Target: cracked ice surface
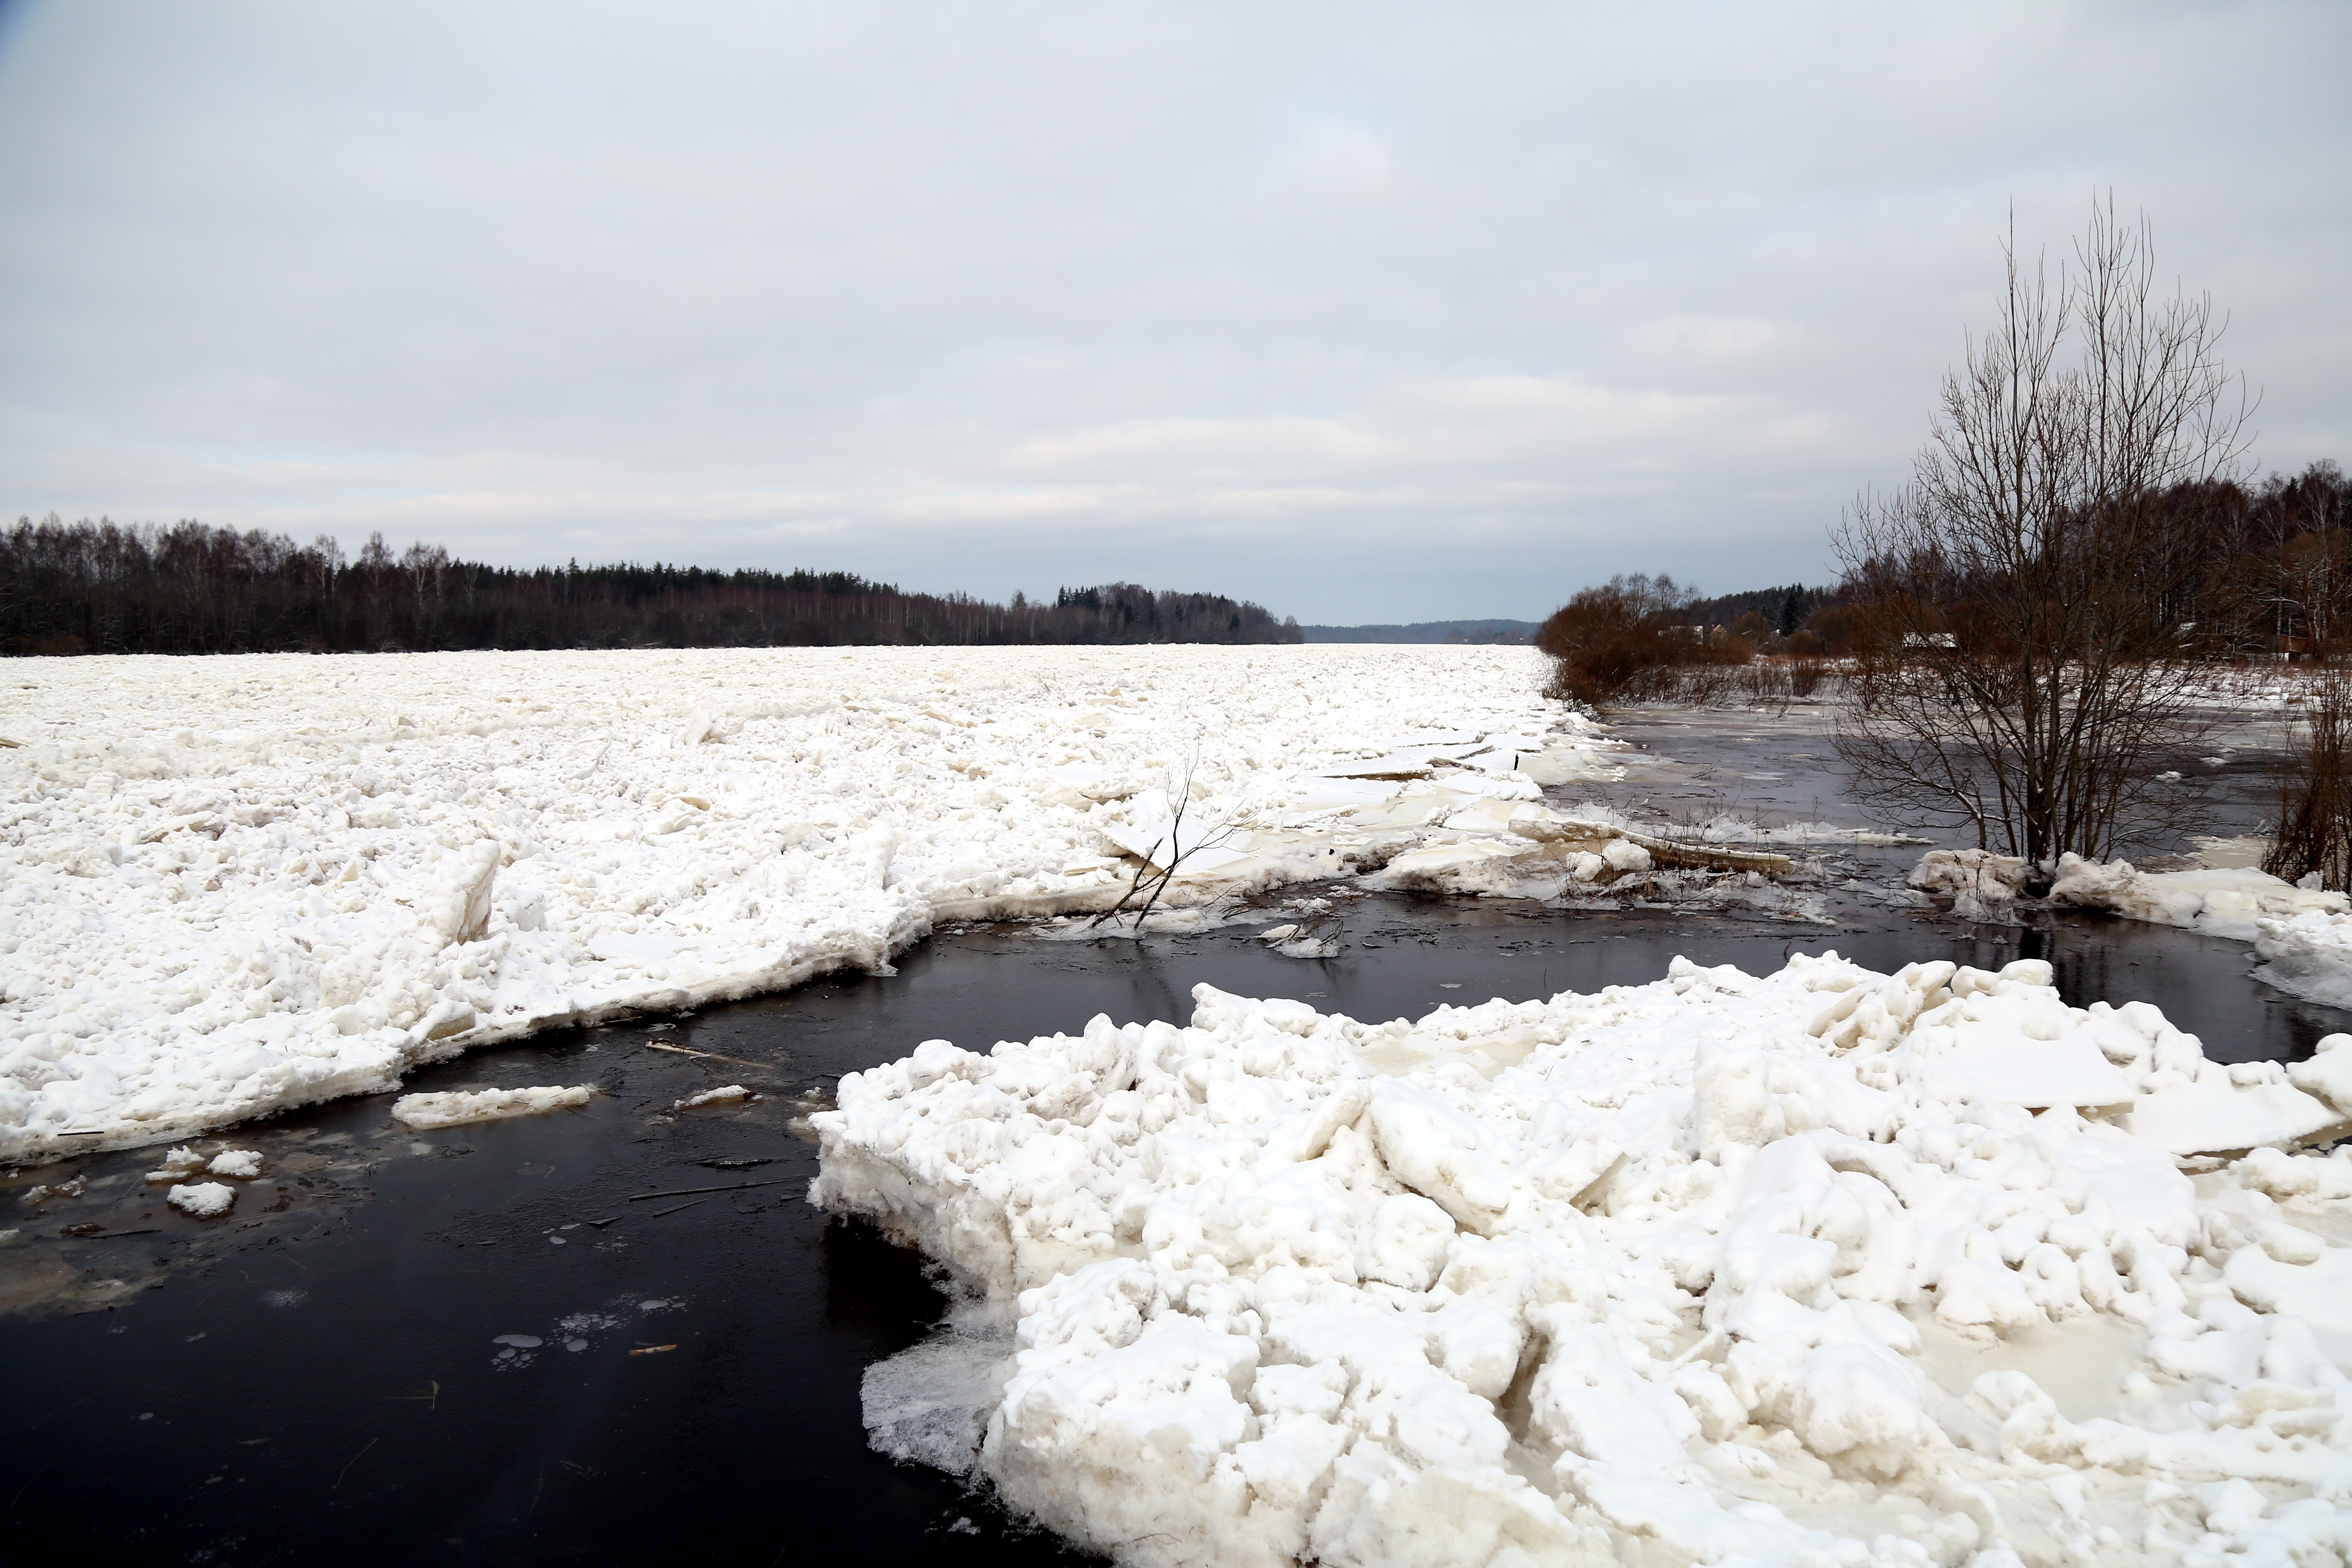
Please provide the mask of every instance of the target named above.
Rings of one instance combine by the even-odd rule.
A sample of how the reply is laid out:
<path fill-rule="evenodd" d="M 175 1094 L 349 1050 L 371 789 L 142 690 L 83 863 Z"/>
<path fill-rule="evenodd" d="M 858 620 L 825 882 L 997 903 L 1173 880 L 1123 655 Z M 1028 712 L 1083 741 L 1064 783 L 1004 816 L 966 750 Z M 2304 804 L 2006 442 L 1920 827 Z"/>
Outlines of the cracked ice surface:
<path fill-rule="evenodd" d="M 1192 648 L 808 649 L 10 660 L 0 765 L 0 1160 L 159 1142 L 301 1102 L 389 1089 L 415 1063 L 551 1025 L 772 991 L 841 965 L 879 969 L 937 921 L 1102 906 L 1124 877 L 1114 839 L 1196 759 L 1192 819 L 1261 830 L 1221 873 L 1268 881 L 1345 872 L 1370 838 L 1344 831 L 1349 807 L 1421 802 L 1380 831 L 1379 853 L 1450 831 L 1443 818 L 1493 797 L 1533 798 L 1534 772 L 1562 779 L 1606 748 L 1587 725 L 1537 698 L 1541 659 L 1528 649 Z M 1402 755 L 1383 781 L 1335 780 L 1322 771 Z"/>
<path fill-rule="evenodd" d="M 887 1451 L 985 1475 L 1012 1507 L 1130 1564 L 1937 1563 L 2334 1563 L 2352 1547 L 2352 1158 L 2287 1151 L 2352 1110 L 2352 1076 L 2221 1068 L 2149 1005 L 2067 1007 L 2036 961 L 1991 974 L 1937 962 L 1882 976 L 1827 953 L 1761 978 L 1677 960 L 1660 983 L 1436 1011 L 1380 1026 L 1197 987 L 1192 1025 L 1111 1026 L 971 1053 L 941 1040 L 840 1082 L 837 1110 L 814 1116 L 824 1163 L 811 1199 L 920 1247 L 1018 1324 L 993 1373 L 949 1345 L 928 1398 L 921 1364 L 867 1378 L 868 1424 Z M 2180 1165 L 2213 1123 L 2251 1153 Z M 2333 1037 L 2316 1061 L 2352 1068 L 2352 1037 Z"/>

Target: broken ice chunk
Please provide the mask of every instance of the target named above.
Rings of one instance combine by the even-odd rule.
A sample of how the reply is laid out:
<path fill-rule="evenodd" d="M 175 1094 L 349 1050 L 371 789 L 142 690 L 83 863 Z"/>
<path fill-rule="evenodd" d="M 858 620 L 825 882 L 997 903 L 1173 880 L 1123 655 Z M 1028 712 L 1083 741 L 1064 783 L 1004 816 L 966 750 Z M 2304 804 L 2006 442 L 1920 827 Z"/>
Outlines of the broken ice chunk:
<path fill-rule="evenodd" d="M 461 858 L 453 861 L 448 871 L 450 883 L 440 891 L 429 908 L 429 923 L 446 942 L 455 943 L 475 942 L 486 935 L 491 908 L 493 885 L 502 851 L 496 840 L 484 839 L 477 842 Z"/>
<path fill-rule="evenodd" d="M 228 1212 L 235 1201 L 236 1190 L 226 1184 L 212 1182 L 186 1185 L 175 1184 L 167 1193 L 167 1203 L 194 1217 L 201 1219 L 215 1217 Z"/>
<path fill-rule="evenodd" d="M 203 1170 L 206 1162 L 192 1146 L 181 1145 L 171 1150 L 157 1169 L 148 1172 L 144 1179 L 150 1182 L 175 1181 Z"/>
<path fill-rule="evenodd" d="M 392 1108 L 393 1118 L 413 1128 L 425 1129 L 542 1112 L 557 1109 L 585 1105 L 596 1090 L 593 1085 L 409 1094 L 399 1099 Z"/>
<path fill-rule="evenodd" d="M 2196 1079 L 2159 1089 L 2137 1101 L 2119 1125 L 2133 1137 L 2179 1155 L 2227 1152 L 2261 1147 L 2287 1148 L 2341 1123 L 2343 1117 L 2330 1107 L 2284 1082 L 2239 1086 L 2218 1064 L 2202 1064 Z"/>
<path fill-rule="evenodd" d="M 247 1150 L 230 1150 L 215 1156 L 205 1168 L 212 1174 L 247 1180 L 257 1178 L 262 1173 L 263 1157 L 258 1152 Z"/>
<path fill-rule="evenodd" d="M 1652 858 L 1647 848 L 1626 838 L 1612 838 L 1606 842 L 1601 852 L 1603 859 L 1610 868 L 1623 872 L 1644 872 L 1652 868 Z"/>
<path fill-rule="evenodd" d="M 2296 1088 L 2327 1101 L 2342 1113 L 2352 1117 L 2352 1035 L 2339 1034 L 2326 1036 L 2318 1042 L 2314 1058 L 2293 1065 L 2288 1070 L 2289 1079 Z"/>

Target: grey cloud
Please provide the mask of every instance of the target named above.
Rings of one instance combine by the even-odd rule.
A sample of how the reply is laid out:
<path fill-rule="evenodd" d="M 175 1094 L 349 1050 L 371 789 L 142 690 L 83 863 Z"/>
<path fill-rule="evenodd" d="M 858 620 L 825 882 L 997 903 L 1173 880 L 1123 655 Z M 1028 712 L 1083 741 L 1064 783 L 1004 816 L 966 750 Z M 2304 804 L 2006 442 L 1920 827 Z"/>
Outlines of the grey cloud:
<path fill-rule="evenodd" d="M 1854 488 L 1900 478 L 1965 323 L 1985 319 L 2011 200 L 2023 236 L 2062 246 L 2098 186 L 2154 216 L 2163 261 L 2233 310 L 2232 355 L 2265 390 L 2261 458 L 2282 468 L 2343 452 L 2347 114 L 2334 79 L 2352 23 L 2334 5 L 1881 7 L 1297 6 L 74 6 L 25 10 L 0 49 L 0 507 L 428 539 L 495 560 L 647 558 L 836 568 L 992 595 L 1115 576 L 1244 594 L 1308 620 L 1535 614 L 1611 571 L 1664 567 L 1721 589 L 1825 573 L 1824 528 Z"/>

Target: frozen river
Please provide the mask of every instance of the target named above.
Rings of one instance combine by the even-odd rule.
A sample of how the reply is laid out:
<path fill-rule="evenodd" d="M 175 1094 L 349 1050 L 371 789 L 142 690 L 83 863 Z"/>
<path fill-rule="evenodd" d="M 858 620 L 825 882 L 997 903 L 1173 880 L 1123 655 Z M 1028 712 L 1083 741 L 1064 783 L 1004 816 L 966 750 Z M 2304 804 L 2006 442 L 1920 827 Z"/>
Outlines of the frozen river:
<path fill-rule="evenodd" d="M 2220 1060 L 2295 1059 L 2352 1016 L 2278 995 L 2249 979 L 2244 944 L 2085 914 L 2024 927 L 1966 926 L 1904 902 L 1897 887 L 1918 848 L 1832 846 L 1818 865 L 1829 924 L 1739 911 L 1566 910 L 1522 900 L 1371 894 L 1347 898 L 1339 955 L 1317 962 L 1278 957 L 1253 934 L 1280 917 L 1139 942 L 1044 941 L 1018 923 L 951 929 L 903 956 L 894 977 L 838 976 L 674 1020 L 557 1029 L 408 1075 L 406 1090 L 594 1082 L 602 1091 L 582 1110 L 418 1133 L 388 1120 L 389 1093 L 294 1110 L 229 1135 L 267 1161 L 229 1225 L 202 1225 L 167 1208 L 141 1179 L 157 1150 L 98 1154 L 8 1178 L 22 1237 L 0 1255 L 0 1363 L 11 1417 L 0 1437 L 0 1534 L 10 1563 L 514 1563 L 1069 1560 L 1053 1539 L 1015 1528 L 940 1476 L 870 1453 L 859 1415 L 863 1370 L 922 1339 L 943 1305 L 917 1258 L 804 1202 L 816 1150 L 795 1126 L 840 1078 L 940 1037 L 975 1047 L 1077 1028 L 1098 1011 L 1121 1023 L 1186 1017 L 1195 983 L 1377 1021 L 1493 996 L 1518 1001 L 1659 979 L 1675 956 L 1762 973 L 1826 947 L 1878 970 L 1939 957 L 1989 970 L 2021 956 L 2050 959 L 2067 1000 L 2152 1001 Z M 1687 819 L 1730 808 L 1763 820 L 1853 821 L 1810 714 L 1630 716 L 1627 777 L 1550 793 Z M 678 1110 L 678 1100 L 739 1084 L 757 1099 Z"/>

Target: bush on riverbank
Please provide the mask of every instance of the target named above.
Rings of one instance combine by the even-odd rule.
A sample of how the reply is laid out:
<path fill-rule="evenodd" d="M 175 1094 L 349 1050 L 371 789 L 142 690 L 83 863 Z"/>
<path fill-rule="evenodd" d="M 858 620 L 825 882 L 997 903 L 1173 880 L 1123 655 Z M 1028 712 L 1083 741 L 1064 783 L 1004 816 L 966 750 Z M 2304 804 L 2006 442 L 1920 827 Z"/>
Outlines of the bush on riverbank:
<path fill-rule="evenodd" d="M 2316 872 L 2324 888 L 2343 890 L 2352 887 L 2352 670 L 2330 667 L 2305 687 L 2299 721 L 2290 718 L 2292 736 L 2278 773 L 2271 847 L 2263 860 L 2263 870 L 2293 882 Z"/>
<path fill-rule="evenodd" d="M 1720 686 L 1723 674 L 1755 658 L 1755 646 L 1745 638 L 1692 623 L 1698 597 L 1666 575 L 1621 574 L 1603 585 L 1581 590 L 1543 623 L 1534 642 L 1555 661 L 1546 695 L 1595 708 L 1621 703 L 1673 700 L 1696 688 Z"/>

